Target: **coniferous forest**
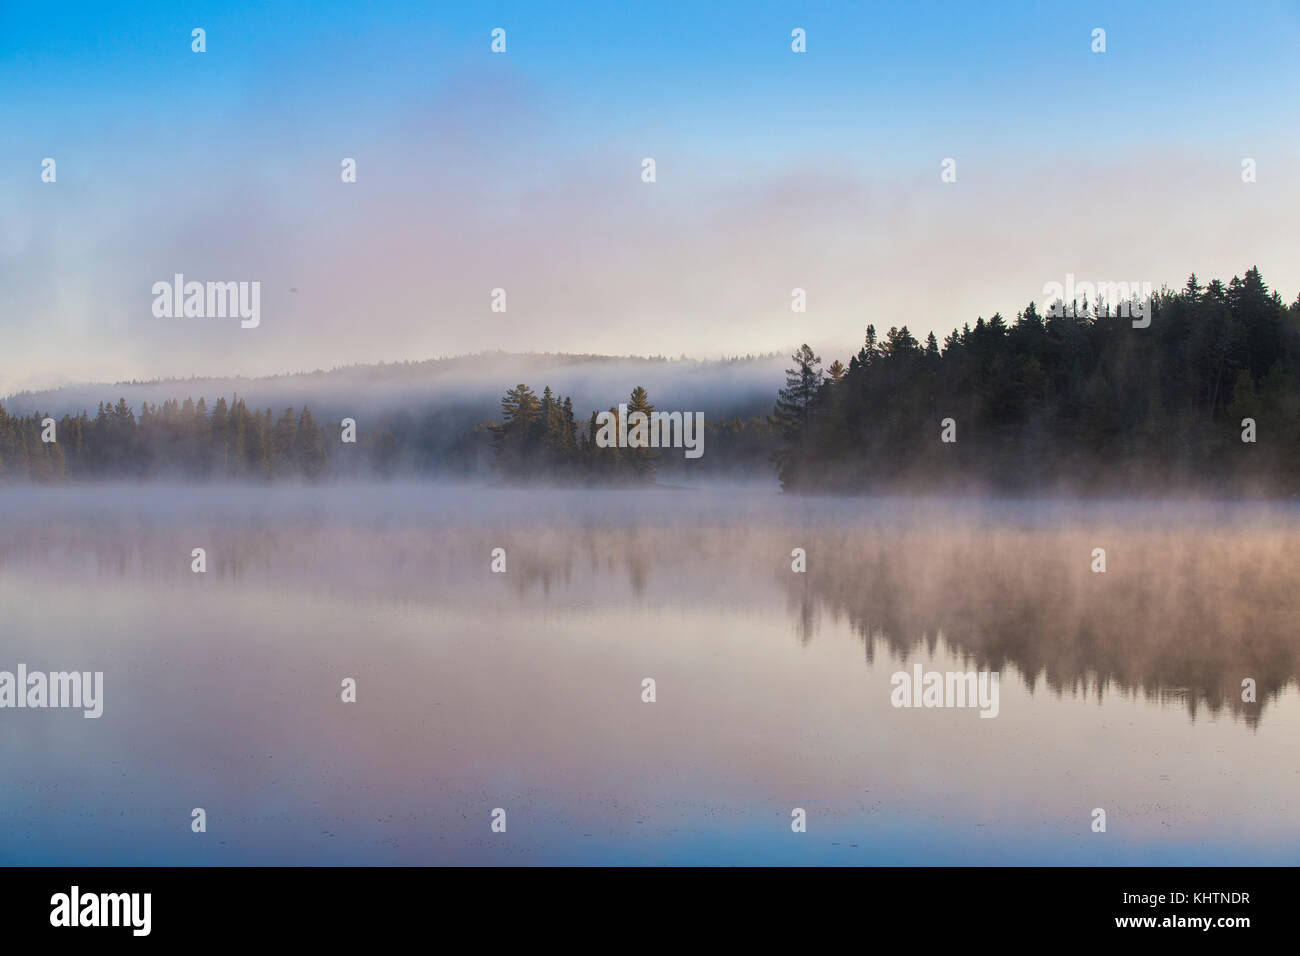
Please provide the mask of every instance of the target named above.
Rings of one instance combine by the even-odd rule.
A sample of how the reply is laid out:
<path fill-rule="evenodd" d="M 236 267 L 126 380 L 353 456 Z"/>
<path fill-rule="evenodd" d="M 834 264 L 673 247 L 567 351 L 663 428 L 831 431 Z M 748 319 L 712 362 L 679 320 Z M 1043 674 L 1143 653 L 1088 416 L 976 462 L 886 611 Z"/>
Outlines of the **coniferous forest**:
<path fill-rule="evenodd" d="M 142 405 L 139 415 L 124 399 L 99 405 L 95 414 L 65 415 L 54 423 L 55 441 L 43 441 L 45 413 L 13 416 L 0 404 L 0 480 L 45 482 L 72 480 L 161 478 L 265 480 L 290 479 L 313 481 L 345 476 L 443 475 L 461 477 L 479 474 L 486 468 L 508 481 L 649 482 L 663 470 L 671 474 L 684 468 L 680 450 L 598 448 L 594 439 L 596 412 L 584 421 L 575 420 L 571 398 L 559 399 L 546 387 L 541 396 L 522 384 L 508 390 L 502 402 L 502 421 L 475 426 L 445 448 L 435 435 L 444 422 L 439 414 L 398 429 L 404 440 L 385 427 L 356 428 L 356 444 L 344 445 L 338 422 L 318 423 L 309 407 L 285 409 L 277 418 L 271 409 L 250 410 L 243 399 L 217 399 L 210 411 L 205 398 Z M 694 473 L 770 473 L 774 433 L 766 419 L 732 417 L 709 421 L 706 459 L 690 462 Z M 636 387 L 627 400 L 628 412 L 655 410 L 644 387 Z"/>
<path fill-rule="evenodd" d="M 644 483 L 668 474 L 770 474 L 775 432 L 765 418 L 720 418 L 706 420 L 705 454 L 698 460 L 686 462 L 679 448 L 602 447 L 597 443 L 598 413 L 593 410 L 584 423 L 576 419 L 571 398 L 555 396 L 548 385 L 539 397 L 529 385 L 521 384 L 509 389 L 502 400 L 502 421 L 486 426 L 493 443 L 494 462 L 500 474 L 511 480 L 567 480 L 602 483 Z M 622 405 L 629 418 L 637 412 L 649 415 L 657 410 L 644 386 L 636 386 Z M 616 423 L 621 415 L 619 407 L 610 407 L 608 411 Z"/>
<path fill-rule="evenodd" d="M 0 405 L 0 478 L 44 482 L 65 479 L 123 479 L 147 477 L 264 479 L 287 478 L 318 480 L 331 472 L 328 441 L 308 408 L 284 410 L 277 420 L 271 409 L 251 411 L 241 398 L 228 403 L 220 397 L 210 413 L 204 400 L 167 401 L 160 405 L 143 404 L 138 416 L 123 398 L 111 405 L 100 403 L 95 415 L 64 416 L 55 423 L 55 441 L 42 441 L 44 415 L 11 416 Z M 394 456 L 390 437 L 380 434 L 368 441 L 358 436 L 363 458 L 381 473 Z"/>
<path fill-rule="evenodd" d="M 1254 267 L 1227 284 L 1190 277 L 1181 291 L 1153 295 L 1149 328 L 1134 328 L 1131 318 L 1107 315 L 1104 302 L 1041 314 L 1032 302 L 1010 322 L 998 314 L 954 331 L 940 344 L 932 333 L 920 343 L 903 324 L 882 334 L 868 325 L 864 344 L 846 365 L 835 359 L 827 368 L 807 345 L 796 352 L 771 420 L 779 432 L 778 471 L 783 489 L 804 491 L 927 490 L 1023 493 L 1027 491 L 1110 492 L 1156 495 L 1196 489 L 1212 493 L 1294 495 L 1300 487 L 1300 300 L 1287 307 Z"/>
<path fill-rule="evenodd" d="M 468 474 L 485 465 L 505 480 L 635 483 L 694 475 L 778 476 L 784 490 L 812 492 L 1119 492 L 1156 496 L 1188 490 L 1291 496 L 1300 488 L 1300 299 L 1286 306 L 1254 267 L 1242 277 L 1202 284 L 1194 274 L 1179 292 L 1163 291 L 1151 300 L 1148 328 L 1134 328 L 1131 318 L 1107 315 L 1105 302 L 1042 314 L 1032 302 L 1010 322 L 998 313 L 954 331 L 940 343 L 932 332 L 922 343 L 902 324 L 880 334 L 872 323 L 857 354 L 825 365 L 807 344 L 796 352 L 770 418 L 709 417 L 702 459 L 685 461 L 679 449 L 597 447 L 595 410 L 580 418 L 571 399 L 521 383 L 505 391 L 499 421 L 459 428 L 460 438 L 438 451 L 428 437 L 447 426 L 441 416 L 358 428 L 354 445 L 343 444 L 337 422 L 317 423 L 309 408 L 254 411 L 240 397 L 143 403 L 138 413 L 122 399 L 56 422 L 57 442 L 42 441 L 44 414 L 10 415 L 0 404 L 0 480 L 39 481 L 157 477 L 316 480 L 349 475 Z M 637 385 L 624 402 L 627 413 L 656 411 L 646 389 Z"/>

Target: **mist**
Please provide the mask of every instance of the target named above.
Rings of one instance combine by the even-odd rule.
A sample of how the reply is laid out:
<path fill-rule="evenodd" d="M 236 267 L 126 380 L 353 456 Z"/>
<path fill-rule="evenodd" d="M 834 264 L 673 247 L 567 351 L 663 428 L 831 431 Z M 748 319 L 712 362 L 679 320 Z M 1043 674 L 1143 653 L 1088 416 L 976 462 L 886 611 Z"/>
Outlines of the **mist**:
<path fill-rule="evenodd" d="M 668 859 L 811 860 L 870 846 L 872 861 L 1125 862 L 1287 859 L 1300 785 L 1287 760 L 1300 720 L 1294 623 L 1300 611 L 1290 573 L 1300 559 L 1300 512 L 1276 505 L 783 496 L 773 488 L 529 489 L 396 481 L 387 483 L 74 485 L 6 489 L 0 500 L 0 610 L 7 622 L 2 665 L 104 672 L 103 716 L 0 737 L 0 758 L 14 770 L 0 808 L 31 820 L 46 860 L 360 863 Z M 911 666 L 1002 674 L 997 719 L 958 710 L 904 711 L 890 706 L 890 673 Z M 222 821 L 222 841 L 184 842 L 165 811 L 198 793 L 214 808 L 273 792 L 277 804 Z M 53 779 L 73 764 L 134 836 L 67 816 Z M 1096 781 L 1127 840 L 1091 841 L 1060 821 L 1079 815 L 1079 780 Z M 765 821 L 815 786 L 821 827 L 816 844 L 785 840 Z M 509 806 L 517 840 L 486 845 L 472 825 L 484 806 Z M 719 814 L 744 829 L 745 843 L 719 850 Z M 358 704 L 338 703 L 342 678 L 356 681 Z M 936 766 L 962 778 L 957 792 L 935 783 Z M 6 857 L 25 858 L 14 838 L 0 838 Z M 642 702 L 645 679 L 656 681 L 658 703 Z M 1243 700 L 1243 677 L 1258 685 L 1254 703 Z M 1106 549 L 1105 573 L 1094 572 L 1094 548 Z"/>

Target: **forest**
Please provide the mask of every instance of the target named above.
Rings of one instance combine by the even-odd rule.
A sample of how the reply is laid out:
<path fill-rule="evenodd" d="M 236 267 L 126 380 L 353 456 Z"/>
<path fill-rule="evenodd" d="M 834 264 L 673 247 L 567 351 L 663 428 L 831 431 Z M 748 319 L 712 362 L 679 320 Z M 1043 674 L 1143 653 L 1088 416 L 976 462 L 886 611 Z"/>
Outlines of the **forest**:
<path fill-rule="evenodd" d="M 529 385 L 520 384 L 508 390 L 502 400 L 502 421 L 487 425 L 496 467 L 502 476 L 515 481 L 570 480 L 591 483 L 642 483 L 679 475 L 721 474 L 770 474 L 775 432 L 764 418 L 745 419 L 741 417 L 706 419 L 709 452 L 696 461 L 685 461 L 680 454 L 666 454 L 664 449 L 637 447 L 601 447 L 597 442 L 599 412 L 593 411 L 584 423 L 576 419 L 571 398 L 554 395 L 548 385 L 539 397 Z M 656 410 L 645 387 L 635 386 L 621 408 L 611 407 L 607 410 L 615 423 L 624 411 L 629 419 L 638 412 L 648 416 Z"/>
<path fill-rule="evenodd" d="M 0 480 L 36 482 L 154 477 L 317 480 L 348 476 L 493 476 L 511 482 L 642 483 L 704 476 L 777 477 L 788 492 L 1091 493 L 1173 494 L 1199 489 L 1218 494 L 1295 495 L 1300 483 L 1300 298 L 1286 306 L 1254 267 L 1243 276 L 1204 284 L 1193 274 L 1180 291 L 1161 290 L 1148 305 L 1149 326 L 1136 328 L 1100 301 L 1040 312 L 1032 301 L 1009 322 L 1000 313 L 953 330 L 940 344 L 933 332 L 919 342 L 903 323 L 882 334 L 870 323 L 858 353 L 826 365 L 807 344 L 795 352 L 771 416 L 706 414 L 707 453 L 697 461 L 649 448 L 599 448 L 594 440 L 597 411 L 581 416 L 572 398 L 520 383 L 504 392 L 498 420 L 477 424 L 446 403 L 407 407 L 357 429 L 355 444 L 344 440 L 336 420 L 320 426 L 308 407 L 252 410 L 243 399 L 143 401 L 138 413 L 123 399 L 55 422 L 56 442 L 43 441 L 45 414 L 10 415 L 0 404 Z M 624 402 L 627 414 L 655 411 L 650 394 L 638 384 Z"/>
<path fill-rule="evenodd" d="M 367 466 L 381 473 L 388 471 L 396 451 L 389 435 L 359 436 L 355 446 L 343 446 L 335 428 L 322 430 L 308 408 L 286 408 L 277 420 L 271 410 L 250 410 L 241 398 L 227 402 L 222 396 L 209 414 L 205 399 L 143 404 L 138 415 L 122 398 L 115 404 L 100 403 L 93 417 L 84 412 L 75 417 L 66 414 L 54 424 L 51 441 L 42 440 L 48 432 L 45 415 L 10 416 L 0 404 L 0 479 L 48 482 L 69 479 L 124 479 L 149 477 L 263 479 L 292 478 L 318 480 L 329 474 Z M 328 451 L 331 446 L 358 448 L 351 465 L 332 461 L 346 456 Z"/>
<path fill-rule="evenodd" d="M 779 434 L 775 465 L 785 491 L 924 491 L 1172 494 L 1196 488 L 1210 493 L 1295 495 L 1300 477 L 1300 298 L 1287 307 L 1253 267 L 1242 277 L 1202 284 L 1193 273 L 1180 291 L 1163 290 L 1151 298 L 1149 328 L 1134 328 L 1130 319 L 1111 315 L 1104 301 L 1040 312 L 1032 302 L 1009 323 L 1000 313 L 953 331 L 940 345 L 933 333 L 920 343 L 902 323 L 881 336 L 868 324 L 864 344 L 845 366 L 838 358 L 827 367 L 807 344 L 797 351 L 770 421 Z"/>
<path fill-rule="evenodd" d="M 522 384 L 508 390 L 502 402 L 502 422 L 485 422 L 448 443 L 441 436 L 446 419 L 441 410 L 355 430 L 356 444 L 344 442 L 342 429 L 333 422 L 322 428 L 308 408 L 286 408 L 277 419 L 272 410 L 250 410 L 242 398 L 218 398 L 210 411 L 205 398 L 143 403 L 138 416 L 122 397 L 115 403 L 100 403 L 95 414 L 64 415 L 49 432 L 45 414 L 11 415 L 0 404 L 0 480 L 44 482 L 71 480 L 152 478 L 269 480 L 290 479 L 313 481 L 345 476 L 390 477 L 398 474 L 453 477 L 498 476 L 510 482 L 649 482 L 665 471 L 670 477 L 693 464 L 692 475 L 711 474 L 721 471 L 770 474 L 774 433 L 764 418 L 718 418 L 708 424 L 711 459 L 685 463 L 678 454 L 662 463 L 657 449 L 597 448 L 593 439 L 596 411 L 585 421 L 576 421 L 571 398 L 558 399 L 547 386 L 541 396 Z M 638 386 L 630 394 L 628 411 L 654 411 L 645 388 Z"/>

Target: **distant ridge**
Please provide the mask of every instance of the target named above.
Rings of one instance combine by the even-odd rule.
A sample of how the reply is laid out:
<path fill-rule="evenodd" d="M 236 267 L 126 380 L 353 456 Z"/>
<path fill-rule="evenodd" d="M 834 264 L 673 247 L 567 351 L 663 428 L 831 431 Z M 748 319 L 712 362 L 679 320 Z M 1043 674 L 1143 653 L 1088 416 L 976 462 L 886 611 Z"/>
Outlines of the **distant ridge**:
<path fill-rule="evenodd" d="M 322 413 L 383 414 L 435 407 L 456 407 L 482 420 L 496 415 L 504 389 L 522 382 L 571 394 L 580 407 L 605 408 L 625 397 L 632 385 L 644 385 L 654 398 L 671 399 L 676 406 L 698 408 L 711 414 L 754 415 L 769 412 L 773 396 L 782 379 L 787 358 L 781 353 L 707 359 L 658 356 L 622 356 L 587 353 L 491 351 L 410 361 L 347 364 L 331 368 L 257 376 L 232 375 L 70 384 L 43 390 L 23 390 L 0 399 L 12 414 L 76 414 L 125 398 L 129 406 L 204 397 L 211 405 L 217 397 L 239 395 L 255 408 L 309 405 Z"/>

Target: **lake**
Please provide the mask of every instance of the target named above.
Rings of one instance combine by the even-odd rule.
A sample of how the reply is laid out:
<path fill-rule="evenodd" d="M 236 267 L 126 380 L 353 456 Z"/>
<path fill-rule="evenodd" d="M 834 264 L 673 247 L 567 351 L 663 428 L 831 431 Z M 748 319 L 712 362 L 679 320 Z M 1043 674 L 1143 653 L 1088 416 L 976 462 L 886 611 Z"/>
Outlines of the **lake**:
<path fill-rule="evenodd" d="M 523 489 L 380 483 L 324 486 L 84 486 L 0 489 L 0 670 L 103 672 L 103 716 L 87 720 L 79 709 L 0 708 L 0 860 L 7 864 L 1294 864 L 1300 862 L 1300 636 L 1300 510 L 1293 506 L 1196 503 L 929 500 L 783 496 L 769 488 Z M 896 707 L 896 674 L 914 675 L 920 672 L 996 674 L 999 699 L 990 720 L 977 707 Z M 192 832 L 193 809 L 204 809 L 206 832 Z M 193 549 L 204 548 L 206 571 L 192 571 Z M 343 681 L 355 681 L 355 702 L 344 702 Z"/>

